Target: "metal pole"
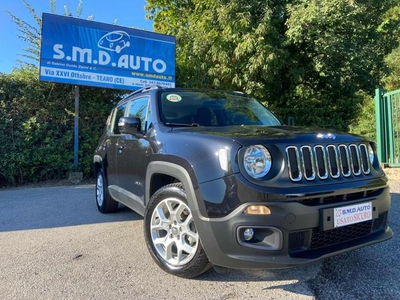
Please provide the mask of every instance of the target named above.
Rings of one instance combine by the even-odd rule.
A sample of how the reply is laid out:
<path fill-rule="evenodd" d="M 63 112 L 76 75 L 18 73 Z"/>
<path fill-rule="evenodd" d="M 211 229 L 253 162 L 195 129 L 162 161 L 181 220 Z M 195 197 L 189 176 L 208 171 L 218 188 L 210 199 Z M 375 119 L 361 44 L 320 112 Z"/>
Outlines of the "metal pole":
<path fill-rule="evenodd" d="M 394 96 L 395 95 L 391 94 L 384 98 L 385 102 L 386 100 L 387 114 L 387 119 L 386 117 L 387 122 L 386 126 L 387 130 L 387 140 L 389 148 L 387 152 L 388 152 L 389 156 L 388 158 L 389 167 L 391 164 L 395 164 L 395 146 L 394 142 L 395 142 L 394 136 L 394 132 L 393 111 L 393 100 Z"/>
<path fill-rule="evenodd" d="M 79 86 L 75 86 L 75 108 L 74 127 L 74 168 L 76 172 L 78 169 L 78 158 L 79 142 L 78 137 L 79 139 Z"/>
<path fill-rule="evenodd" d="M 380 89 L 375 89 L 375 105 L 376 127 L 376 133 L 377 149 L 377 153 L 379 161 L 384 164 L 387 163 L 387 160 L 385 148 L 385 112 L 383 96 L 386 90 Z"/>

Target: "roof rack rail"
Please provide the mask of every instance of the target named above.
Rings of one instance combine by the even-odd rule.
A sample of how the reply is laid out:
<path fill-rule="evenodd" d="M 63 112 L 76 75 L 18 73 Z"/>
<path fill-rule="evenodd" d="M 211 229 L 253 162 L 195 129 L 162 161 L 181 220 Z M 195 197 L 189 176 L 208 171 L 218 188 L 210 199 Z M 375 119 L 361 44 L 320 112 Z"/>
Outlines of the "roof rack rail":
<path fill-rule="evenodd" d="M 232 94 L 240 95 L 246 97 L 250 97 L 250 95 L 244 92 L 240 91 L 232 91 Z"/>
<path fill-rule="evenodd" d="M 144 87 L 131 93 L 126 95 L 124 98 L 130 97 L 130 96 L 144 92 L 150 90 L 155 89 L 159 89 L 163 88 L 159 85 L 151 85 L 153 86 Z"/>

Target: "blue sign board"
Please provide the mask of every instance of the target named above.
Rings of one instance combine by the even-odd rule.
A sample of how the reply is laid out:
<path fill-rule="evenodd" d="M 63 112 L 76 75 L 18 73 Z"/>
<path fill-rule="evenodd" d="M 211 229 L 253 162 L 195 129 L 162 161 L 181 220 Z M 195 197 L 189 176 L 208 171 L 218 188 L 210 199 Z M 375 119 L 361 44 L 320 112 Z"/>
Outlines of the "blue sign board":
<path fill-rule="evenodd" d="M 42 17 L 42 34 L 40 64 L 40 80 L 78 85 L 123 89 L 136 89 L 151 85 L 159 85 L 165 87 L 175 87 L 175 37 L 166 35 L 80 19 L 44 13 Z"/>

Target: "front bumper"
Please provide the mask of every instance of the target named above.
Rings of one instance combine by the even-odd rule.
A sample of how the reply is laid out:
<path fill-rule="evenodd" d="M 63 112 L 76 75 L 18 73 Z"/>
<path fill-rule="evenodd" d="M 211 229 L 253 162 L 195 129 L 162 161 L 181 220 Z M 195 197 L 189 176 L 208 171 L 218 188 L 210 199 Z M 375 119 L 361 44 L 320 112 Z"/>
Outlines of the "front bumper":
<path fill-rule="evenodd" d="M 342 203 L 324 203 L 319 205 L 302 201 L 252 201 L 248 194 L 247 199 L 239 199 L 242 204 L 226 216 L 213 218 L 205 217 L 198 210 L 193 211 L 196 225 L 200 235 L 203 247 L 211 263 L 219 266 L 238 269 L 257 268 L 282 268 L 307 263 L 384 241 L 390 239 L 393 235 L 392 231 L 388 226 L 388 216 L 390 205 L 390 195 L 388 186 L 376 187 L 369 197 L 367 192 L 361 197 L 348 200 Z M 327 218 L 327 212 L 331 212 L 336 207 L 365 203 L 371 202 L 373 209 L 373 216 L 372 220 L 337 228 L 333 228 L 333 218 Z M 268 215 L 247 215 L 242 212 L 251 204 L 266 205 L 272 213 Z M 246 228 L 252 228 L 259 237 L 253 241 L 246 241 L 243 237 L 243 233 Z M 263 198 L 274 198 L 269 195 Z M 243 193 L 241 198 L 245 197 Z"/>

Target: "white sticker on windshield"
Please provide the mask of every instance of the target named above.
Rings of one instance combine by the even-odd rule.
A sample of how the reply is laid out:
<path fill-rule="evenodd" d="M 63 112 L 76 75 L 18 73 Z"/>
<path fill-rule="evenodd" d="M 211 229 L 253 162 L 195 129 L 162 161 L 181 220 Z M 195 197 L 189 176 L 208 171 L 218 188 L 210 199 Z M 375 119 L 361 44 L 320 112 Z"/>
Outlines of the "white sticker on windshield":
<path fill-rule="evenodd" d="M 167 100 L 171 102 L 180 102 L 182 99 L 183 98 L 179 95 L 175 94 L 170 94 L 166 96 Z"/>

